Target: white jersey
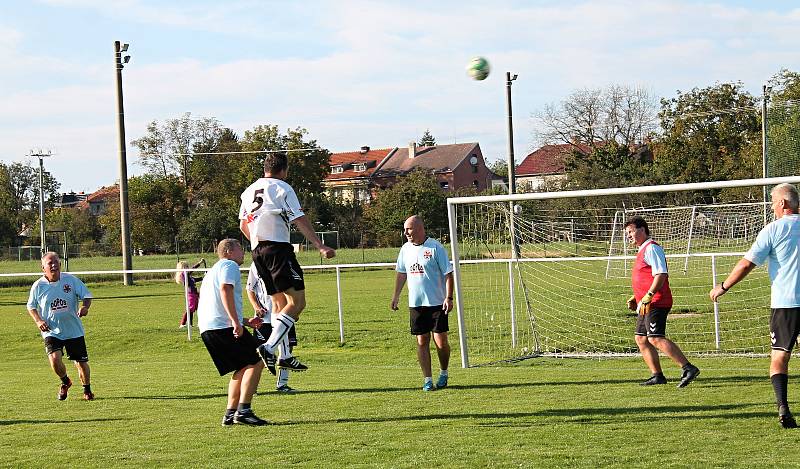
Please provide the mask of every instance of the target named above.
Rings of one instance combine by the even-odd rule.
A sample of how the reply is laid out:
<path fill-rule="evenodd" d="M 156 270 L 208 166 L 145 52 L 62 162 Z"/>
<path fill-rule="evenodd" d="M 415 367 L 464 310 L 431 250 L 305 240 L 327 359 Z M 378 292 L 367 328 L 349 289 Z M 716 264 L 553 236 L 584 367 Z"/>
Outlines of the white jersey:
<path fill-rule="evenodd" d="M 281 179 L 263 177 L 259 179 L 249 186 L 241 195 L 241 205 L 239 211 L 239 220 L 247 220 L 252 250 L 256 247 L 260 241 L 289 242 L 289 228 L 290 222 L 304 215 L 296 195 L 292 187 Z"/>
<path fill-rule="evenodd" d="M 259 276 L 254 262 L 250 267 L 246 285 L 246 290 L 254 293 L 260 305 L 267 309 L 270 314 L 272 311 L 272 301 L 266 290 L 263 280 Z"/>

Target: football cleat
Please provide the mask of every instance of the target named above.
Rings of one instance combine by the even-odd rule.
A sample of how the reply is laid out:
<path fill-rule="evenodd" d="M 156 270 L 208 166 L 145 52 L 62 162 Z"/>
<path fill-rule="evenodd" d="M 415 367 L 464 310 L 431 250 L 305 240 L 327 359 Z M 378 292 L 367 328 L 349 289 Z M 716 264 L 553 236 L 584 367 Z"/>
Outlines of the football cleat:
<path fill-rule="evenodd" d="M 436 388 L 443 388 L 447 387 L 448 383 L 448 376 L 446 375 L 442 375 L 440 374 L 437 381 L 436 386 Z"/>
<path fill-rule="evenodd" d="M 690 367 L 685 370 L 682 375 L 679 383 L 677 386 L 678 388 L 682 388 L 687 386 L 699 375 L 700 371 L 696 366 L 690 364 Z"/>
<path fill-rule="evenodd" d="M 788 429 L 797 428 L 797 424 L 795 419 L 792 414 L 789 410 L 787 406 L 782 406 L 779 410 L 779 421 L 782 427 Z"/>
<path fill-rule="evenodd" d="M 285 368 L 294 371 L 304 371 L 308 369 L 308 367 L 302 363 L 295 357 L 291 357 L 284 359 L 280 359 L 278 362 L 278 366 L 281 368 Z"/>
<path fill-rule="evenodd" d="M 84 392 L 83 395 L 83 400 L 90 401 L 94 400 L 95 398 L 94 393 L 90 392 Z"/>
<path fill-rule="evenodd" d="M 238 411 L 234 414 L 233 419 L 234 423 L 255 426 L 259 426 L 268 425 L 269 422 L 258 417 L 250 410 L 247 411 L 241 412 Z"/>
<path fill-rule="evenodd" d="M 229 426 L 234 424 L 234 414 L 229 414 L 226 412 L 227 413 L 223 415 L 222 422 L 221 421 L 222 426 Z"/>
<path fill-rule="evenodd" d="M 294 394 L 298 392 L 297 390 L 285 384 L 280 386 L 276 387 L 276 392 L 286 394 Z"/>
<path fill-rule="evenodd" d="M 666 378 L 662 375 L 653 375 L 647 380 L 639 384 L 642 386 L 660 385 L 667 384 L 667 382 Z"/>
<path fill-rule="evenodd" d="M 258 354 L 261 358 L 267 368 L 272 375 L 276 375 L 276 358 L 274 354 L 268 351 L 264 343 L 256 348 Z"/>
<path fill-rule="evenodd" d="M 423 384 L 422 391 L 433 391 L 437 388 L 434 387 L 434 385 L 432 381 L 430 382 L 426 382 Z"/>
<path fill-rule="evenodd" d="M 68 381 L 67 384 L 62 384 L 59 386 L 59 390 L 57 396 L 58 400 L 62 401 L 67 399 L 68 394 L 68 390 L 72 385 L 72 381 L 68 378 L 67 377 Z"/>

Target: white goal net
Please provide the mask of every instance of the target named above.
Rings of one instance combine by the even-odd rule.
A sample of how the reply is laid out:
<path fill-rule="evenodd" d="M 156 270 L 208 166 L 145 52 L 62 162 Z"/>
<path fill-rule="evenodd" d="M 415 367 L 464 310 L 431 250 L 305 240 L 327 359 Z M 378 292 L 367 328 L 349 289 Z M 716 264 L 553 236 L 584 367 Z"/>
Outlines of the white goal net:
<path fill-rule="evenodd" d="M 711 303 L 707 292 L 728 274 L 752 243 L 760 229 L 773 218 L 767 203 L 752 200 L 753 195 L 760 199 L 763 186 L 800 181 L 798 177 L 663 186 L 457 198 L 448 199 L 452 254 L 454 260 L 462 367 L 540 355 L 574 356 L 630 354 L 639 353 L 633 338 L 636 315 L 626 308 L 626 299 L 631 295 L 630 268 L 637 249 L 625 243 L 623 228 L 626 220 L 637 215 L 647 219 L 652 237 L 664 247 L 667 257 L 674 305 L 668 319 L 667 335 L 689 354 L 712 353 L 762 354 L 768 352 L 769 279 L 765 268 L 755 270 L 719 303 Z M 714 198 L 727 188 L 753 188 L 726 192 L 728 204 L 690 203 Z M 732 203 L 733 193 L 748 199 Z"/>

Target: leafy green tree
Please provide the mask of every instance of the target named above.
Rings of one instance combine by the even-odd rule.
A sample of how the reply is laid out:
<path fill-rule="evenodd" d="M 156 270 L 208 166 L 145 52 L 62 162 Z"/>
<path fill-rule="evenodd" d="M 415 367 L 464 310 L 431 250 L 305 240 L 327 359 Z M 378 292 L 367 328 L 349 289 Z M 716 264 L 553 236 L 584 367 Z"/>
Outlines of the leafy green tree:
<path fill-rule="evenodd" d="M 500 176 L 504 177 L 508 177 L 508 166 L 507 161 L 503 160 L 495 160 L 489 165 L 489 169 L 494 173 Z"/>
<path fill-rule="evenodd" d="M 768 160 L 767 164 L 768 176 L 775 177 L 796 175 L 798 166 L 800 166 L 800 126 L 800 81 L 800 74 L 787 70 L 782 70 L 769 81 L 770 94 L 769 98 L 767 136 L 767 150 Z"/>
<path fill-rule="evenodd" d="M 68 235 L 70 244 L 81 244 L 89 242 L 98 241 L 102 238 L 102 230 L 97 218 L 90 213 L 88 209 L 75 208 L 57 208 L 46 213 L 46 225 L 48 230 L 65 230 Z"/>
<path fill-rule="evenodd" d="M 434 137 L 430 132 L 429 129 L 426 129 L 419 142 L 419 146 L 436 146 L 436 141 Z"/>
<path fill-rule="evenodd" d="M 701 89 L 696 88 L 685 93 L 679 91 L 677 97 L 662 100 L 660 116 L 663 134 L 654 145 L 655 163 L 654 183 L 686 183 L 759 177 L 761 173 L 760 142 L 761 125 L 755 98 L 743 89 L 741 82 L 719 84 Z M 718 199 L 724 192 L 710 192 L 702 196 L 707 201 L 712 198 Z"/>
<path fill-rule="evenodd" d="M 420 215 L 424 221 L 427 230 L 431 232 L 442 231 L 447 228 L 446 196 L 440 188 L 434 176 L 429 172 L 422 170 L 416 170 L 399 179 L 396 184 L 389 188 L 378 192 L 376 197 L 373 201 L 365 210 L 364 218 L 365 224 L 377 237 L 381 244 L 392 246 L 401 242 L 402 228 L 405 219 L 414 214 Z"/>

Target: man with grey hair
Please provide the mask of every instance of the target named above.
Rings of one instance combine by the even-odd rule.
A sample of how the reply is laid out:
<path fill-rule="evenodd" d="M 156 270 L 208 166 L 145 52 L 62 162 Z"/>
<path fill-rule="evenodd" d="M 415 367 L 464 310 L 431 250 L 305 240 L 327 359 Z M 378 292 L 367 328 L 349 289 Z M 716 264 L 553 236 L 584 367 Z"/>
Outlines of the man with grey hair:
<path fill-rule="evenodd" d="M 258 345 L 253 337 L 243 326 L 258 327 L 263 321 L 259 318 L 245 320 L 242 315 L 243 301 L 241 275 L 239 268 L 244 261 L 244 252 L 239 242 L 234 239 L 225 239 L 218 244 L 217 251 L 219 261 L 208 271 L 201 285 L 200 296 L 197 314 L 201 337 L 220 375 L 232 374 L 228 387 L 227 408 L 222 420 L 222 425 L 240 424 L 261 426 L 269 423 L 255 415 L 251 408 L 251 400 L 257 388 L 263 369 L 263 365 L 255 350 Z"/>
<path fill-rule="evenodd" d="M 797 428 L 797 423 L 789 408 L 787 395 L 788 381 L 788 364 L 800 330 L 800 217 L 798 213 L 799 198 L 797 189 L 792 184 L 780 184 L 771 190 L 772 208 L 775 220 L 761 230 L 751 248 L 737 264 L 725 280 L 710 291 L 709 295 L 712 301 L 716 301 L 758 266 L 769 260 L 768 270 L 771 282 L 771 311 L 770 324 L 771 354 L 770 377 L 776 398 L 780 424 L 785 428 Z"/>
<path fill-rule="evenodd" d="M 72 275 L 61 272 L 61 263 L 58 253 L 48 252 L 42 256 L 41 265 L 44 276 L 32 284 L 27 305 L 28 313 L 34 321 L 44 340 L 45 348 L 52 368 L 61 381 L 57 395 L 58 400 L 65 400 L 72 384 L 63 361 L 64 349 L 70 360 L 74 360 L 83 388 L 83 399 L 90 401 L 95 398 L 90 385 L 90 371 L 84 335 L 84 329 L 81 319 L 88 315 L 92 299 L 92 295 L 81 280 Z M 78 308 L 78 300 L 82 302 Z"/>

